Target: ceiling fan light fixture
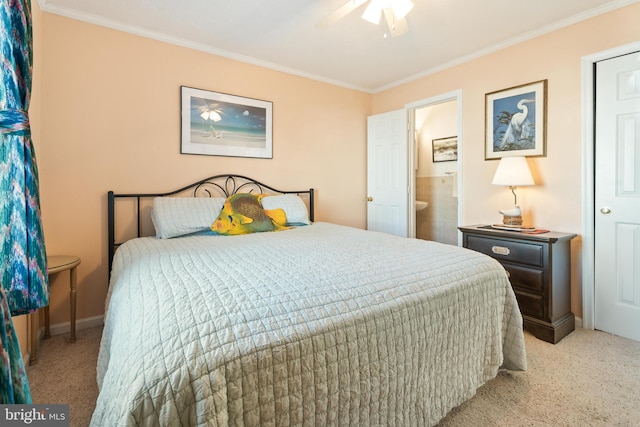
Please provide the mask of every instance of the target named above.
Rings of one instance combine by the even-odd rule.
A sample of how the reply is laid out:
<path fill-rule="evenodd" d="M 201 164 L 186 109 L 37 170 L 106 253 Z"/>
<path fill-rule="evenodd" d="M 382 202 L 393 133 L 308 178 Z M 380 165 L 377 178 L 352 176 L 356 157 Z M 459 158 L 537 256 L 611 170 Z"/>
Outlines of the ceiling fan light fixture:
<path fill-rule="evenodd" d="M 402 19 L 410 12 L 414 5 L 410 0 L 394 0 L 391 5 L 395 16 L 398 20 Z"/>
<path fill-rule="evenodd" d="M 378 25 L 380 22 L 383 6 L 380 0 L 371 0 L 362 15 L 362 19 L 372 23 Z"/>

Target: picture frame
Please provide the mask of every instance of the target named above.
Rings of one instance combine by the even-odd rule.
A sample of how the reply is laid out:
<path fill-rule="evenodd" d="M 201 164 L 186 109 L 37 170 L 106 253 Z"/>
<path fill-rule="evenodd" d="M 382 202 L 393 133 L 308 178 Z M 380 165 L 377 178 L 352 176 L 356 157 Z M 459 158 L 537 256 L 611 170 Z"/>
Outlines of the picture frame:
<path fill-rule="evenodd" d="M 546 79 L 485 94 L 485 160 L 499 159 L 503 157 L 514 156 L 546 156 L 547 88 L 547 81 Z"/>
<path fill-rule="evenodd" d="M 449 137 L 433 139 L 432 142 L 432 159 L 434 163 L 437 162 L 458 161 L 458 140 L 457 136 L 451 136 Z"/>
<path fill-rule="evenodd" d="M 272 102 L 199 89 L 181 86 L 181 154 L 187 154 L 259 158 L 273 158 L 272 124 L 273 110 Z"/>

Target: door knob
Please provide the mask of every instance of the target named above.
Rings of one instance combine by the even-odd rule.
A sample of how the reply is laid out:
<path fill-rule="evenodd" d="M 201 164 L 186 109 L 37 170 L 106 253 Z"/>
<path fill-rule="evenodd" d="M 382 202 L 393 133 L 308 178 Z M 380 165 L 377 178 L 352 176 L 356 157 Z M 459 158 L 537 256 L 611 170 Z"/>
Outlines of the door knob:
<path fill-rule="evenodd" d="M 601 207 L 600 210 L 601 214 L 605 215 L 609 215 L 612 212 L 610 208 L 606 207 Z"/>
<path fill-rule="evenodd" d="M 370 202 L 374 201 L 373 200 L 373 197 L 369 196 L 368 198 L 367 196 L 367 201 Z"/>

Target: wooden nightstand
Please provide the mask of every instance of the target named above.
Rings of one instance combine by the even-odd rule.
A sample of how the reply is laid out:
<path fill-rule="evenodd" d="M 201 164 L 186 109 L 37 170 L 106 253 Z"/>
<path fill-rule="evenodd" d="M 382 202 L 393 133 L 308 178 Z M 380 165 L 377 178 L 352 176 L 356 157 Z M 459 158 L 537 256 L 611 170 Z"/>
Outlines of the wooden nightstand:
<path fill-rule="evenodd" d="M 76 269 L 81 261 L 79 257 L 64 255 L 62 256 L 48 256 L 47 273 L 50 277 L 53 274 L 69 270 L 70 280 L 70 336 L 69 341 L 73 343 L 76 339 L 75 328 L 76 330 L 76 292 L 77 274 Z M 30 364 L 35 364 L 37 361 L 37 341 L 39 325 L 35 316 L 32 318 L 31 337 L 31 347 Z M 44 309 L 45 319 L 45 331 L 44 338 L 50 337 L 49 310 L 48 304 Z"/>
<path fill-rule="evenodd" d="M 575 318 L 571 310 L 570 251 L 570 241 L 577 235 L 568 233 L 552 232 L 534 234 L 497 230 L 485 225 L 459 227 L 463 235 L 463 246 L 485 254 L 499 261 L 508 273 L 511 284 L 516 296 L 523 318 L 524 328 L 540 339 L 554 344 L 575 329 Z"/>

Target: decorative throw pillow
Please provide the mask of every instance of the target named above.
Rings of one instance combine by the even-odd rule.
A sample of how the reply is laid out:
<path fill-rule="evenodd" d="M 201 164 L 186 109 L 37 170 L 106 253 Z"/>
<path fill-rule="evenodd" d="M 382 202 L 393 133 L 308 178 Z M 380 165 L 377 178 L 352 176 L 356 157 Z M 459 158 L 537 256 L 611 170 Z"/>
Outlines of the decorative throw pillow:
<path fill-rule="evenodd" d="M 286 214 L 282 209 L 278 209 L 265 211 L 259 200 L 266 195 L 255 195 L 248 193 L 238 193 L 227 198 L 221 211 L 217 218 L 211 226 L 211 230 L 217 234 L 228 235 L 237 235 L 280 230 L 286 228 Z"/>

